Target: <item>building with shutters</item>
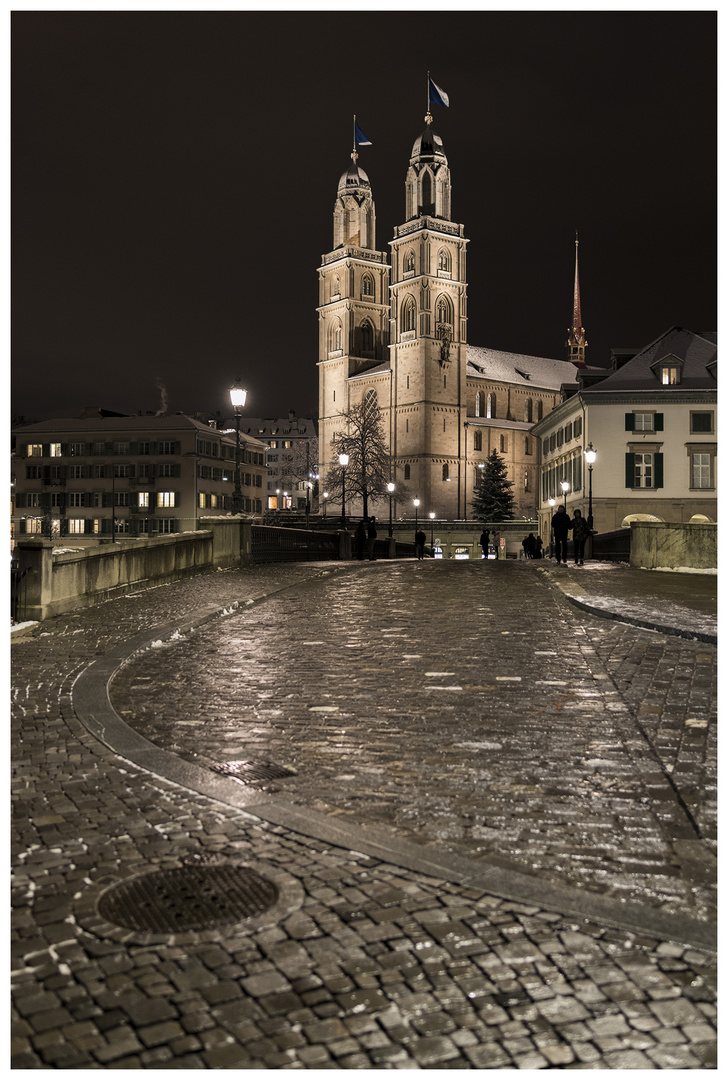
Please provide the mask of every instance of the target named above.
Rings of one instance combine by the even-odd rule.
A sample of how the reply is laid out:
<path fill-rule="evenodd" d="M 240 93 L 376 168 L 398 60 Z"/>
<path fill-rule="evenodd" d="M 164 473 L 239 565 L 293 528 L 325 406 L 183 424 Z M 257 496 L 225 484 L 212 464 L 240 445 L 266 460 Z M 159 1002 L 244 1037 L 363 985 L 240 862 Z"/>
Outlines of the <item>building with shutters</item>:
<path fill-rule="evenodd" d="M 236 435 L 184 415 L 158 416 L 102 415 L 98 409 L 95 416 L 78 419 L 59 419 L 22 426 L 15 429 L 13 532 L 15 540 L 35 535 L 82 544 L 104 538 L 145 537 L 196 530 L 200 518 L 230 513 L 235 483 Z M 240 474 L 244 513 L 262 514 L 265 488 L 265 444 L 241 432 L 240 443 Z"/>
<path fill-rule="evenodd" d="M 561 480 L 570 484 L 566 499 L 569 514 L 578 506 L 586 518 L 589 505 L 589 476 L 583 453 L 590 445 L 598 452 L 591 473 L 594 528 L 600 532 L 616 530 L 636 515 L 671 522 L 717 519 L 717 334 L 696 333 L 674 326 L 636 354 L 623 350 L 613 353 L 612 366 L 596 377 L 592 368 L 584 378 L 579 378 L 572 394 L 531 429 L 541 444 L 539 523 L 541 536 L 548 540 L 554 503 L 562 502 Z"/>

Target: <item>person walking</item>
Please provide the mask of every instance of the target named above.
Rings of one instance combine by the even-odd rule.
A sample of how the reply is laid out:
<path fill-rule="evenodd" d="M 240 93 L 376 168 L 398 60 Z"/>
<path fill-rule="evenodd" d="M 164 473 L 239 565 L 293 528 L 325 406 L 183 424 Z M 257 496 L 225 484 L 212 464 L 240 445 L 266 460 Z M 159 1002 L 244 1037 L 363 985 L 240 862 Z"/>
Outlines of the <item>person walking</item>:
<path fill-rule="evenodd" d="M 591 534 L 587 521 L 582 515 L 580 509 L 575 509 L 574 513 L 573 524 L 574 564 L 584 566 L 584 553 L 586 540 Z"/>
<path fill-rule="evenodd" d="M 364 554 L 364 550 L 367 539 L 367 529 L 364 520 L 361 520 L 358 525 L 355 534 L 355 539 L 357 558 L 359 560 L 363 560 Z"/>
<path fill-rule="evenodd" d="M 536 547 L 536 540 L 532 532 L 523 540 L 522 545 L 526 559 L 532 559 L 536 557 L 535 553 Z"/>
<path fill-rule="evenodd" d="M 374 554 L 377 531 L 375 523 L 375 516 L 370 516 L 368 523 L 367 531 L 368 553 L 369 561 L 375 561 L 375 556 Z"/>
<path fill-rule="evenodd" d="M 485 529 L 481 534 L 479 542 L 482 548 L 483 558 L 488 559 L 489 536 L 490 538 L 489 530 Z"/>
<path fill-rule="evenodd" d="M 540 536 L 535 539 L 534 558 L 537 559 L 543 559 L 543 542 Z"/>
<path fill-rule="evenodd" d="M 415 543 L 417 559 L 420 561 L 424 559 L 424 549 L 426 541 L 426 533 L 420 528 L 415 534 Z"/>
<path fill-rule="evenodd" d="M 571 521 L 566 512 L 565 505 L 559 505 L 556 512 L 552 518 L 552 529 L 553 533 L 556 558 L 559 565 L 562 561 L 566 566 L 567 562 L 567 553 L 568 533 L 572 526 Z"/>

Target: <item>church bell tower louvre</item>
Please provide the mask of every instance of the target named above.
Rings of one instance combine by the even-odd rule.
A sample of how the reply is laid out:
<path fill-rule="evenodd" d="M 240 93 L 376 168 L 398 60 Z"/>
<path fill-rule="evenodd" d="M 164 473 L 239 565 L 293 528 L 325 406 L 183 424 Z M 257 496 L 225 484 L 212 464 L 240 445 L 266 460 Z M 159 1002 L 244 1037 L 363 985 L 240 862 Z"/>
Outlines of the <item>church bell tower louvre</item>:
<path fill-rule="evenodd" d="M 350 406 L 348 379 L 386 362 L 388 358 L 389 328 L 389 267 L 386 253 L 375 249 L 375 206 L 369 177 L 358 164 L 356 135 L 350 165 L 339 180 L 333 213 L 333 250 L 324 256 L 319 270 L 319 438 L 322 469 L 329 461 L 331 437 L 342 427 L 340 417 Z"/>
<path fill-rule="evenodd" d="M 466 273 L 466 244 L 463 227 L 451 220 L 451 176 L 442 141 L 432 127 L 432 117 L 428 109 L 425 129 L 413 145 L 405 183 L 406 222 L 394 229 L 394 239 L 390 242 L 392 275 L 390 325 L 390 359 L 392 382 L 391 448 L 398 480 L 442 517 L 459 518 L 465 516 L 467 493 L 463 457 L 464 425 L 467 418 L 466 384 L 467 294 Z"/>

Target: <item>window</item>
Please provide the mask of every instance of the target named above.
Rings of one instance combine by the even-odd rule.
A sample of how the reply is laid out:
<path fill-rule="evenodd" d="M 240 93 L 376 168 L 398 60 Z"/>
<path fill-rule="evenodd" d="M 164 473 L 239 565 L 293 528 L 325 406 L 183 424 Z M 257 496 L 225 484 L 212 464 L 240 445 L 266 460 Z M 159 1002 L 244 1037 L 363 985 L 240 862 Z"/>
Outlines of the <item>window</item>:
<path fill-rule="evenodd" d="M 157 507 L 176 507 L 176 493 L 167 491 L 168 492 L 157 492 Z"/>
<path fill-rule="evenodd" d="M 85 467 L 81 465 L 69 465 L 67 468 L 67 477 L 73 479 L 79 479 L 84 477 L 85 471 Z"/>
<path fill-rule="evenodd" d="M 525 436 L 524 443 L 524 451 L 526 455 L 531 455 L 531 442 L 529 436 Z"/>
<path fill-rule="evenodd" d="M 173 519 L 163 519 L 158 520 L 158 527 L 157 531 L 160 533 L 169 534 L 177 531 L 177 522 Z"/>
<path fill-rule="evenodd" d="M 404 265 L 405 273 L 413 273 L 415 269 L 415 257 L 413 251 L 409 251 L 406 256 Z"/>
<path fill-rule="evenodd" d="M 630 452 L 625 455 L 626 475 L 626 487 L 635 489 L 646 488 L 654 489 L 663 487 L 663 454 L 655 452 Z"/>
<path fill-rule="evenodd" d="M 476 431 L 474 434 L 474 450 L 478 451 L 482 451 L 482 432 Z"/>
<path fill-rule="evenodd" d="M 176 475 L 176 466 L 172 463 L 160 463 L 157 467 L 157 474 L 161 477 L 168 477 Z"/>
<path fill-rule="evenodd" d="M 451 326 L 453 321 L 452 314 L 452 308 L 447 298 L 443 297 L 438 300 L 436 316 L 438 324 L 443 325 Z"/>
<path fill-rule="evenodd" d="M 402 319 L 402 328 L 403 332 L 410 332 L 416 330 L 416 305 L 412 296 L 408 296 L 404 304 Z"/>
<path fill-rule="evenodd" d="M 342 351 L 342 325 L 340 320 L 336 319 L 332 324 L 330 332 L 329 350 L 334 353 Z"/>
<path fill-rule="evenodd" d="M 138 453 L 141 455 L 149 455 L 151 452 L 151 443 L 148 441 L 141 441 L 138 445 Z"/>
<path fill-rule="evenodd" d="M 85 518 L 70 518 L 68 521 L 68 532 L 72 535 L 84 534 L 85 530 Z"/>
<path fill-rule="evenodd" d="M 359 329 L 360 337 L 360 342 L 361 352 L 365 354 L 374 352 L 374 332 L 373 327 L 370 321 L 366 320 L 361 325 Z"/>
<path fill-rule="evenodd" d="M 130 492 L 114 492 L 114 502 L 116 506 L 130 506 L 132 497 Z"/>
<path fill-rule="evenodd" d="M 660 380 L 663 385 L 677 385 L 680 380 L 680 374 L 678 366 L 665 366 L 661 368 L 661 376 Z"/>
<path fill-rule="evenodd" d="M 138 507 L 143 508 L 149 508 L 149 494 L 148 490 L 143 492 L 138 492 L 138 499 L 137 503 Z"/>
<path fill-rule="evenodd" d="M 26 534 L 31 534 L 38 535 L 42 533 L 42 518 L 26 518 L 25 523 L 25 530 Z"/>
<path fill-rule="evenodd" d="M 691 456 L 692 467 L 691 482 L 692 489 L 700 489 L 711 488 L 714 486 L 712 482 L 711 457 L 710 453 L 694 452 Z"/>
<path fill-rule="evenodd" d="M 639 432 L 663 431 L 663 414 L 659 413 L 635 411 L 630 413 L 625 413 L 625 430 Z"/>
<path fill-rule="evenodd" d="M 75 442 L 70 444 L 70 452 L 71 456 L 82 456 L 85 452 L 85 444 L 81 442 Z"/>
<path fill-rule="evenodd" d="M 408 481 L 411 477 L 410 472 L 410 466 L 411 465 L 407 464 L 404 467 L 404 479 Z"/>
<path fill-rule="evenodd" d="M 61 443 L 50 443 L 50 457 L 61 457 Z"/>
<path fill-rule="evenodd" d="M 128 464 L 115 464 L 113 467 L 113 471 L 114 477 L 128 477 L 133 475 L 133 467 Z"/>
<path fill-rule="evenodd" d="M 117 455 L 127 455 L 130 451 L 130 444 L 126 441 L 118 441 L 113 443 L 113 453 Z M 166 451 L 162 450 L 159 452 L 174 452 L 172 451 Z"/>
<path fill-rule="evenodd" d="M 334 275 L 332 279 L 331 286 L 331 297 L 334 298 L 338 297 L 340 294 L 340 280 L 338 275 Z"/>
<path fill-rule="evenodd" d="M 374 295 L 374 283 L 371 275 L 365 274 L 362 280 L 362 297 L 369 297 Z"/>
<path fill-rule="evenodd" d="M 64 504 L 64 497 L 62 493 L 51 493 L 50 501 L 51 507 L 58 508 L 62 507 Z"/>
<path fill-rule="evenodd" d="M 573 424 L 570 423 L 565 426 L 564 434 L 564 438 L 566 442 L 571 441 L 573 433 Z"/>
<path fill-rule="evenodd" d="M 496 418 L 496 398 L 495 394 L 490 393 L 487 395 L 486 410 L 486 418 Z"/>
<path fill-rule="evenodd" d="M 42 444 L 28 444 L 27 449 L 27 457 L 43 457 L 43 449 Z"/>
<path fill-rule="evenodd" d="M 647 431 L 649 432 L 653 430 L 653 414 L 649 413 L 634 413 L 634 431 Z"/>
<path fill-rule="evenodd" d="M 84 506 L 84 493 L 78 492 L 69 493 L 69 506 L 74 507 L 80 507 Z"/>
<path fill-rule="evenodd" d="M 543 402 L 539 399 L 537 403 L 537 420 L 541 420 L 543 417 Z"/>
<path fill-rule="evenodd" d="M 526 422 L 531 423 L 533 420 L 533 401 L 530 397 L 526 402 L 525 413 L 525 418 Z"/>
<path fill-rule="evenodd" d="M 369 389 L 366 394 L 363 401 L 363 409 L 365 417 L 370 421 L 375 422 L 378 418 L 378 400 L 377 391 L 373 389 Z"/>
<path fill-rule="evenodd" d="M 475 399 L 475 417 L 482 417 L 485 413 L 485 395 L 483 391 L 477 391 Z"/>
<path fill-rule="evenodd" d="M 438 270 L 440 271 L 449 273 L 451 269 L 451 262 L 449 254 L 446 250 L 440 250 L 438 257 Z"/>
<path fill-rule="evenodd" d="M 503 453 L 507 452 L 507 440 L 506 436 L 502 435 L 500 437 L 500 452 Z"/>
<path fill-rule="evenodd" d="M 529 474 L 526 472 L 524 475 L 524 491 L 529 491 Z"/>
<path fill-rule="evenodd" d="M 159 443 L 159 454 L 174 454 L 176 451 L 176 443 L 172 440 L 164 440 Z"/>
<path fill-rule="evenodd" d="M 442 467 L 442 480 L 446 482 L 449 478 L 449 466 L 446 462 Z"/>
<path fill-rule="evenodd" d="M 713 433 L 713 412 L 691 412 L 690 417 L 690 429 L 691 433 Z"/>

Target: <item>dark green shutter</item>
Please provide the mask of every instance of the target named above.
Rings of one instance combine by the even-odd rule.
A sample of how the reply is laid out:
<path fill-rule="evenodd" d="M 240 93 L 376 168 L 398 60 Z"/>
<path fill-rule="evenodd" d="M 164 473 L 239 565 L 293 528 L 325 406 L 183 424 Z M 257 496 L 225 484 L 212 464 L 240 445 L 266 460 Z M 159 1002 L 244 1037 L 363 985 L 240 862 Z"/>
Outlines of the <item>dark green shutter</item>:
<path fill-rule="evenodd" d="M 635 422 L 634 413 L 625 413 L 625 431 L 635 431 Z"/>
<path fill-rule="evenodd" d="M 625 453 L 625 486 L 628 488 L 634 488 L 635 468 L 635 453 Z"/>
<path fill-rule="evenodd" d="M 664 414 L 660 413 L 654 413 L 654 431 L 664 431 Z"/>
<path fill-rule="evenodd" d="M 663 454 L 657 452 L 654 456 L 654 488 L 661 488 L 664 486 L 663 481 Z"/>

